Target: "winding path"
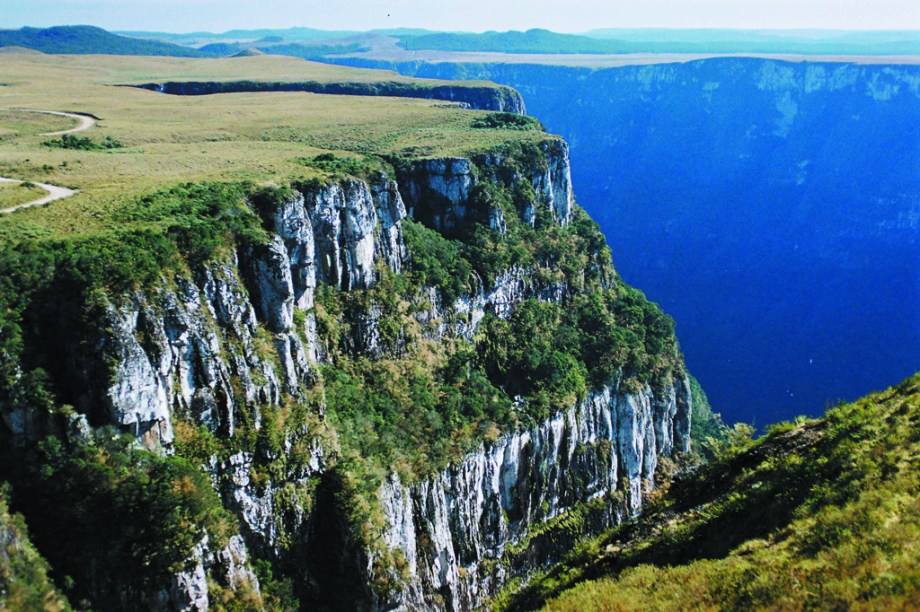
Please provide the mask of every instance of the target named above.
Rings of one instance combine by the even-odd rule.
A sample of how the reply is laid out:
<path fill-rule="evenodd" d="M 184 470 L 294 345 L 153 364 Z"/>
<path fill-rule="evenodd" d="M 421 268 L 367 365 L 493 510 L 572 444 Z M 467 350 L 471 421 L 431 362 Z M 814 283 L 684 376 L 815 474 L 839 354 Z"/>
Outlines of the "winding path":
<path fill-rule="evenodd" d="M 60 111 L 28 109 L 19 108 L 14 110 L 25 112 L 33 112 L 61 116 L 75 119 L 79 122 L 77 126 L 71 129 L 41 134 L 43 136 L 56 136 L 85 131 L 96 125 L 96 119 L 90 116 Z"/>
<path fill-rule="evenodd" d="M 4 209 L 0 209 L 0 214 L 7 214 L 23 209 L 47 204 L 51 202 L 75 195 L 78 191 L 45 183 L 34 182 L 33 184 L 47 191 L 47 195 L 35 200 Z M 78 125 L 72 129 L 40 134 L 44 136 L 56 136 L 85 131 L 96 125 L 96 119 L 89 116 L 59 111 L 27 109 L 13 109 L 19 111 L 42 113 L 67 117 L 78 120 Z M 4 177 L 0 177 L 0 183 L 7 183 L 20 184 L 24 181 Z"/>
<path fill-rule="evenodd" d="M 48 194 L 38 199 L 11 207 L 4 209 L 0 209 L 0 214 L 5 214 L 14 212 L 18 210 L 36 206 L 40 206 L 54 201 L 75 195 L 79 191 L 44 183 L 33 182 L 33 184 L 45 190 Z M 2 177 L 0 177 L 0 182 L 5 183 L 21 184 L 24 181 Z"/>

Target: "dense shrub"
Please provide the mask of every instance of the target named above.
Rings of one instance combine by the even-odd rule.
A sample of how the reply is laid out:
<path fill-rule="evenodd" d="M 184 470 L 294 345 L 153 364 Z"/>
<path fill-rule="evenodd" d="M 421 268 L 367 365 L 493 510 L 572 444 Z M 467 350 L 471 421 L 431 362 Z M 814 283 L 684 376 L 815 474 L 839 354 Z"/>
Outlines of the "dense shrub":
<path fill-rule="evenodd" d="M 348 176 L 359 178 L 369 178 L 382 172 L 388 174 L 392 172 L 392 168 L 383 160 L 375 156 L 366 155 L 358 157 L 340 157 L 328 152 L 309 158 L 297 158 L 298 162 L 306 166 L 320 170 L 332 178 L 339 178 Z"/>
<path fill-rule="evenodd" d="M 341 360 L 322 369 L 329 411 L 333 414 L 340 440 L 362 457 L 375 459 L 400 470 L 405 477 L 411 478 L 445 466 L 450 460 L 459 458 L 473 440 L 483 437 L 492 424 L 497 422 L 507 425 L 512 422 L 511 403 L 506 394 L 494 386 L 483 372 L 477 369 L 472 352 L 462 352 L 454 355 L 443 365 L 432 368 L 412 360 Z"/>
<path fill-rule="evenodd" d="M 411 274 L 419 285 L 436 287 L 440 292 L 445 304 L 452 304 L 460 295 L 471 292 L 470 281 L 473 268 L 471 264 L 462 254 L 462 244 L 457 241 L 448 240 L 439 233 L 409 219 L 402 221 L 404 237 L 410 255 L 411 267 Z"/>
<path fill-rule="evenodd" d="M 524 115 L 519 115 L 514 113 L 500 112 L 493 112 L 475 120 L 471 123 L 471 127 L 475 128 L 498 129 L 527 130 L 535 130 L 544 131 L 542 124 L 536 118 Z"/>
<path fill-rule="evenodd" d="M 54 148 L 87 151 L 102 151 L 121 148 L 125 145 L 122 142 L 110 136 L 106 136 L 100 143 L 88 137 L 83 137 L 72 134 L 64 134 L 59 139 L 46 141 L 41 144 Z"/>

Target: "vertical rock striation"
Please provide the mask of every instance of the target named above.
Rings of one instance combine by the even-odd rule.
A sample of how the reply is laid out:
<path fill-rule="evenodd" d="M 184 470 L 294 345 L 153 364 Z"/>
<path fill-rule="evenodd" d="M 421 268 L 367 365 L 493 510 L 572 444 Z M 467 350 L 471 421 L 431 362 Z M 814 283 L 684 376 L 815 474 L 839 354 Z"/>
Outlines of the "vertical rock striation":
<path fill-rule="evenodd" d="M 673 418 L 690 405 L 689 382 L 680 378 L 656 395 L 648 386 L 632 394 L 609 386 L 590 394 L 587 399 L 528 430 L 501 437 L 492 444 L 485 444 L 460 462 L 423 481 L 406 486 L 394 475 L 384 486 L 380 495 L 389 526 L 383 537 L 389 547 L 400 552 L 406 560 L 409 578 L 391 600 L 379 604 L 380 608 L 468 610 L 478 607 L 520 568 L 487 569 L 483 561 L 500 559 L 508 547 L 525 536 L 530 528 L 585 501 L 616 490 L 619 482 L 626 482 L 626 509 L 633 513 L 641 506 L 644 488 L 653 486 L 658 457 L 689 451 L 689 422 Z M 607 526 L 624 517 L 611 514 Z"/>

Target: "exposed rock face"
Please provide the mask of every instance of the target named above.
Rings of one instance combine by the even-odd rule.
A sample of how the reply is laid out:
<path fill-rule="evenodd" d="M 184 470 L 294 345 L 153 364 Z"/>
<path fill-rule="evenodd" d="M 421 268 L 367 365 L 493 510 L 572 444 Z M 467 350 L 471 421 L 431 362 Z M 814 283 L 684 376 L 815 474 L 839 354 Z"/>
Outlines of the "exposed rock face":
<path fill-rule="evenodd" d="M 311 362 L 317 359 L 316 319 L 308 312 L 302 329 L 295 329 L 294 311 L 312 309 L 317 278 L 346 290 L 374 286 L 374 261 L 381 258 L 394 272 L 402 270 L 405 249 L 399 222 L 407 215 L 395 183 L 385 178 L 373 186 L 354 179 L 315 187 L 282 203 L 270 216 L 273 238 L 266 244 L 248 249 L 239 262 L 234 257 L 226 263 L 209 265 L 193 279 L 177 278 L 175 289 L 163 289 L 153 295 L 132 294 L 124 305 L 107 309 L 112 331 L 102 341 L 105 353 L 115 366 L 105 396 L 113 422 L 133 432 L 150 447 L 172 444 L 171 411 L 185 409 L 198 421 L 232 436 L 235 412 L 240 405 L 277 404 L 283 391 L 296 396 L 304 383 L 311 380 Z M 261 322 L 273 335 L 274 354 L 264 355 L 253 344 Z M 361 347 L 374 353 L 375 320 L 370 312 Z M 239 379 L 243 392 L 239 398 L 230 379 Z M 85 375 L 89 383 L 96 373 L 87 371 Z M 239 270 L 243 270 L 246 283 L 240 281 Z M 6 418 L 12 422 L 19 418 L 12 414 Z"/>
<path fill-rule="evenodd" d="M 556 516 L 578 503 L 616 489 L 619 478 L 628 481 L 627 504 L 633 512 L 641 505 L 644 482 L 652 485 L 658 456 L 671 454 L 673 439 L 688 440 L 689 424 L 673 419 L 679 403 L 689 406 L 689 384 L 683 380 L 670 387 L 661 399 L 648 388 L 630 394 L 608 387 L 591 394 L 585 401 L 529 430 L 499 438 L 494 444 L 483 446 L 460 463 L 407 488 L 394 476 L 384 485 L 381 496 L 389 527 L 384 536 L 389 547 L 401 551 L 407 562 L 410 577 L 401 592 L 387 604 L 406 609 L 470 609 L 478 607 L 499 586 L 493 573 L 480 571 L 484 559 L 499 559 L 508 545 L 521 538 L 532 524 Z"/>
<path fill-rule="evenodd" d="M 339 184 L 333 183 L 310 190 L 306 196 L 310 203 L 309 213 L 313 225 L 316 241 L 316 248 L 319 255 L 318 270 L 320 279 L 329 284 L 344 289 L 367 288 L 374 284 L 373 266 L 375 253 L 374 242 L 374 231 L 377 225 L 377 216 L 370 190 L 364 182 L 346 180 Z"/>
<path fill-rule="evenodd" d="M 110 306 L 108 312 L 112 332 L 102 340 L 103 350 L 114 366 L 105 396 L 113 422 L 132 431 L 151 448 L 172 443 L 171 413 L 175 410 L 185 410 L 199 422 L 216 431 L 233 435 L 235 412 L 240 406 L 278 402 L 283 386 L 273 364 L 255 348 L 254 338 L 259 332 L 255 309 L 237 275 L 237 262 L 234 258 L 225 264 L 214 264 L 203 270 L 196 282 L 178 277 L 175 289 L 163 289 L 152 295 L 133 294 L 121 307 Z M 279 262 L 287 261 L 278 239 L 272 243 L 273 248 L 256 268 L 266 274 L 256 277 L 264 282 L 259 291 L 266 324 L 280 330 L 291 327 L 290 273 Z M 240 382 L 241 397 L 237 396 L 231 377 Z M 87 371 L 88 385 L 92 389 L 94 371 Z M 292 344 L 299 347 L 299 338 L 293 337 Z M 269 295 L 280 299 L 272 303 Z"/>
<path fill-rule="evenodd" d="M 552 148 L 546 144 L 541 145 L 547 155 L 547 167 L 545 171 L 536 172 L 531 179 L 534 189 L 542 198 L 560 224 L 565 225 L 569 222 L 574 201 L 568 145 L 562 141 L 557 141 Z"/>
<path fill-rule="evenodd" d="M 276 235 L 269 244 L 257 248 L 250 254 L 252 282 L 252 287 L 259 313 L 270 331 L 278 333 L 288 332 L 293 324 L 294 299 L 293 278 L 291 272 L 292 265 L 284 242 L 280 236 Z"/>
<path fill-rule="evenodd" d="M 468 295 L 461 296 L 452 304 L 443 304 L 439 295 L 433 288 L 424 297 L 425 305 L 417 308 L 414 316 L 422 326 L 423 332 L 429 339 L 441 339 L 447 337 L 456 337 L 471 341 L 486 313 L 490 313 L 501 319 L 508 319 L 513 313 L 515 308 L 526 298 L 534 297 L 538 300 L 560 302 L 570 289 L 564 282 L 545 284 L 535 283 L 530 270 L 518 267 L 512 267 L 497 275 L 489 288 L 480 280 L 476 285 L 475 291 Z"/>
<path fill-rule="evenodd" d="M 491 153 L 479 156 L 472 160 L 461 158 L 439 158 L 416 162 L 410 171 L 400 177 L 400 185 L 413 217 L 420 219 L 440 231 L 456 230 L 468 219 L 483 221 L 503 233 L 504 226 L 503 211 L 492 206 L 481 210 L 481 205 L 473 200 L 473 188 L 481 182 L 480 173 L 513 189 L 522 181 L 528 181 L 536 194 L 538 204 L 546 207 L 561 226 L 568 224 L 574 204 L 568 144 L 562 141 L 551 141 L 539 145 L 546 163 L 529 165 L 519 171 L 508 172 L 507 157 L 501 153 Z M 536 223 L 536 210 L 529 209 L 523 212 L 523 218 L 532 226 Z"/>
<path fill-rule="evenodd" d="M 406 256 L 400 221 L 408 216 L 402 197 L 399 192 L 397 183 L 385 177 L 380 181 L 371 185 L 371 189 L 376 208 L 379 224 L 379 229 L 375 245 L 377 254 L 384 259 L 390 269 L 397 273 L 402 272 L 402 263 Z"/>
<path fill-rule="evenodd" d="M 256 487 L 251 478 L 253 458 L 250 453 L 240 452 L 230 457 L 227 464 L 215 467 L 215 471 L 227 476 L 227 490 L 232 506 L 240 516 L 244 532 L 255 539 L 260 548 L 267 549 L 276 559 L 283 554 L 281 542 L 291 532 L 302 534 L 306 532 L 309 515 L 305 507 L 294 504 L 281 504 L 279 494 L 286 485 L 304 485 L 310 477 L 320 473 L 326 466 L 324 451 L 315 439 L 309 445 L 310 453 L 306 464 L 296 473 L 287 474 L 284 483 L 267 482 L 263 487 Z M 290 452 L 295 439 L 286 439 L 284 452 Z M 311 432 L 299 432 L 307 437 Z"/>
<path fill-rule="evenodd" d="M 192 568 L 178 573 L 173 577 L 173 583 L 170 588 L 159 593 L 157 602 L 146 602 L 157 607 L 183 612 L 205 612 L 210 609 L 210 595 L 208 581 L 208 575 L 217 576 L 223 584 L 234 590 L 249 590 L 258 594 L 260 587 L 258 579 L 248 565 L 249 556 L 245 543 L 238 534 L 230 538 L 228 544 L 222 549 L 215 551 L 211 550 L 207 536 L 194 548 L 192 555 Z"/>
<path fill-rule="evenodd" d="M 475 182 L 472 163 L 468 158 L 441 158 L 440 159 L 424 160 L 416 163 L 410 176 L 400 178 L 400 184 L 403 188 L 405 197 L 409 204 L 410 214 L 415 218 L 422 218 L 438 230 L 453 229 L 466 218 L 471 189 Z M 421 207 L 419 211 L 415 210 L 416 206 Z"/>
<path fill-rule="evenodd" d="M 298 193 L 291 199 L 282 203 L 272 214 L 272 226 L 279 237 L 283 240 L 290 264 L 293 291 L 296 307 L 303 310 L 313 307 L 314 290 L 316 286 L 315 255 L 315 240 L 311 220 L 307 212 L 303 195 Z"/>
<path fill-rule="evenodd" d="M 290 268 L 293 294 L 298 308 L 305 310 L 313 307 L 314 289 L 318 280 L 345 290 L 372 287 L 375 282 L 373 264 L 378 257 L 384 260 L 391 269 L 397 272 L 401 270 L 404 253 L 400 222 L 407 214 L 395 183 L 384 176 L 372 185 L 353 179 L 344 179 L 339 182 L 307 186 L 302 194 L 298 193 L 269 214 L 271 228 L 284 242 L 287 261 L 280 259 L 278 264 Z"/>

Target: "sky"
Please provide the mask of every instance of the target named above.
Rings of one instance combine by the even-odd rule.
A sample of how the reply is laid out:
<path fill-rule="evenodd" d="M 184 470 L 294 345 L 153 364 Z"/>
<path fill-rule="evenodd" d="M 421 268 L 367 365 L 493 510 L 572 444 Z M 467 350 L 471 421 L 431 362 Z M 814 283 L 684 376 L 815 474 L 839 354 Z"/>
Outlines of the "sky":
<path fill-rule="evenodd" d="M 0 28 L 84 24 L 94 25 L 113 30 L 150 30 L 174 32 L 206 31 L 219 32 L 230 29 L 281 28 L 297 26 L 341 30 L 364 30 L 380 28 L 409 27 L 451 31 L 520 30 L 539 27 L 561 32 L 581 32 L 598 28 L 651 27 L 691 28 L 814 29 L 920 29 L 920 0 L 477 0 L 452 1 L 426 0 L 0 0 Z"/>

